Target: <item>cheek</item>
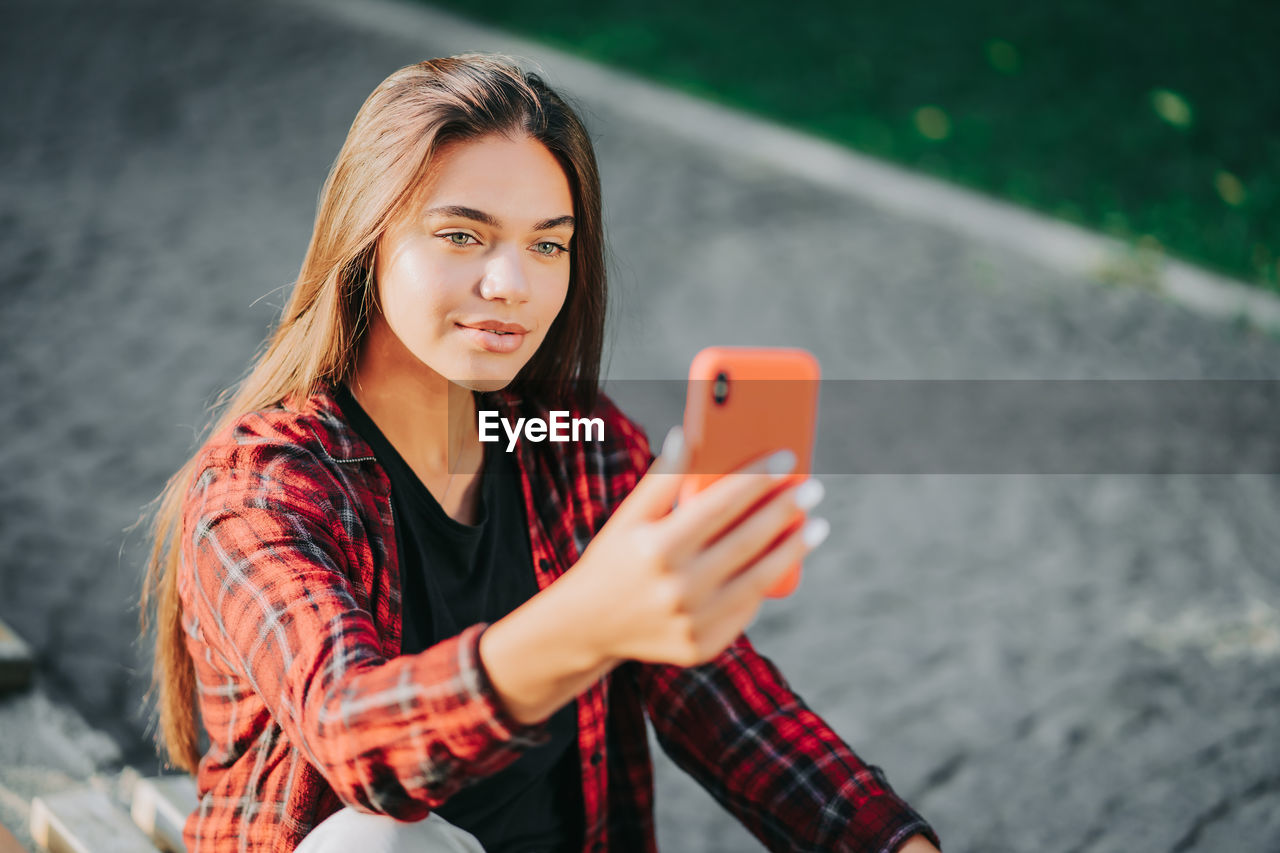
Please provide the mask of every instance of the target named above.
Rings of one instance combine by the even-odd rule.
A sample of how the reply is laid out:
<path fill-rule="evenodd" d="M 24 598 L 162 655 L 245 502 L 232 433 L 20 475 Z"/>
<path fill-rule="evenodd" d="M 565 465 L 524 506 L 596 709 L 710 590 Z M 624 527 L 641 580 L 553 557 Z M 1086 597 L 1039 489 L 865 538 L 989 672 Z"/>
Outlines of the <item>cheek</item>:
<path fill-rule="evenodd" d="M 391 327 L 399 332 L 434 330 L 449 324 L 447 318 L 459 300 L 459 294 L 450 277 L 450 270 L 435 262 L 422 250 L 400 252 L 380 273 L 379 284 L 383 310 Z"/>
<path fill-rule="evenodd" d="M 568 275 L 563 273 L 547 281 L 544 292 L 548 295 L 541 307 L 541 311 L 545 325 L 549 325 L 562 310 L 567 301 L 568 287 Z"/>

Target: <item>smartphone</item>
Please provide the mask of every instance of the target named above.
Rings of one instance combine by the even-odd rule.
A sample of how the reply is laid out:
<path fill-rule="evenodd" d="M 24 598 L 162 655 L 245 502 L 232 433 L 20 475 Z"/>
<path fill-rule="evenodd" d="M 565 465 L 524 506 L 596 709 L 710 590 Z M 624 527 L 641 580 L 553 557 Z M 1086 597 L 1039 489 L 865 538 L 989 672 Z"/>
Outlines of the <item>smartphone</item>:
<path fill-rule="evenodd" d="M 721 346 L 702 349 L 691 362 L 683 427 L 685 441 L 690 451 L 688 471 L 678 499 L 681 503 L 722 476 L 766 454 L 788 447 L 794 452 L 798 463 L 792 473 L 778 484 L 780 489 L 809 477 L 815 438 L 820 369 L 816 357 L 804 349 Z M 801 562 L 797 561 L 766 594 L 776 599 L 791 594 L 800 582 Z M 784 538 L 804 519 L 804 513 L 797 509 L 795 522 L 778 538 Z"/>

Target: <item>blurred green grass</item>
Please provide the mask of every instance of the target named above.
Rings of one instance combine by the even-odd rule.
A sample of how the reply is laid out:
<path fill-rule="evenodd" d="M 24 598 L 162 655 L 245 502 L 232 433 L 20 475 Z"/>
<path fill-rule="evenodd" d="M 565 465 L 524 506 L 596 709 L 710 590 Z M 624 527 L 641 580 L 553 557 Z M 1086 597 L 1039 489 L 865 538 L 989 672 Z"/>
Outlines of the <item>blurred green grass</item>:
<path fill-rule="evenodd" d="M 702 97 L 762 115 L 848 146 L 1101 231 L 1149 250 L 1163 251 L 1280 293 L 1280 3 L 1237 0 L 1216 3 L 1079 0 L 1069 4 L 976 0 L 963 4 L 922 3 L 754 2 L 651 0 L 643 4 L 554 0 L 536 3 L 491 0 L 482 6 L 440 8 L 639 74 Z"/>

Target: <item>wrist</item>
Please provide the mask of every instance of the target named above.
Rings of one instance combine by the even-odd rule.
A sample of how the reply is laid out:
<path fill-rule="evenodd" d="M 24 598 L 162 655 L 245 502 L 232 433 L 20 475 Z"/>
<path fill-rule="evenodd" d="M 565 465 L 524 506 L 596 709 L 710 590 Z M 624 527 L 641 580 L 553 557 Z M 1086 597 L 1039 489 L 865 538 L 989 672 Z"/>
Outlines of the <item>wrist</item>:
<path fill-rule="evenodd" d="M 939 853 L 938 848 L 931 843 L 925 835 L 918 834 L 910 837 L 904 845 L 898 848 L 898 853 Z"/>
<path fill-rule="evenodd" d="M 485 630 L 480 639 L 479 656 L 495 693 L 511 718 L 524 726 L 543 722 L 618 664 L 585 638 L 577 623 L 583 613 L 574 607 L 573 597 L 558 589 L 558 581 Z"/>
<path fill-rule="evenodd" d="M 609 613 L 601 608 L 602 598 L 579 568 L 585 564 L 580 560 L 541 594 L 547 597 L 550 613 L 572 632 L 590 668 L 610 671 L 626 659 L 616 653 L 613 633 L 609 632 L 614 622 Z"/>

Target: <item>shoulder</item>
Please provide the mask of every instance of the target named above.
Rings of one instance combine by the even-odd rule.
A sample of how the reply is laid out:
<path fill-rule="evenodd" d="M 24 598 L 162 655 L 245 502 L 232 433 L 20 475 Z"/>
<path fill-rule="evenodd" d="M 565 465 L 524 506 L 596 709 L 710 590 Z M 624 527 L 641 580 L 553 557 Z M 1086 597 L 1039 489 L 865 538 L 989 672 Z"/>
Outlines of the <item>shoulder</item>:
<path fill-rule="evenodd" d="M 606 392 L 598 390 L 593 408 L 575 405 L 562 410 L 539 404 L 527 404 L 517 397 L 503 397 L 503 406 L 509 406 L 520 415 L 550 422 L 554 415 L 573 420 L 599 421 L 600 430 L 593 427 L 584 431 L 582 440 L 545 444 L 557 458 L 559 466 L 570 472 L 592 476 L 607 475 L 640 475 L 646 470 L 651 460 L 648 436 L 643 426 L 623 411 Z M 572 470 L 585 464 L 585 470 Z"/>
<path fill-rule="evenodd" d="M 197 453 L 196 477 L 208 478 L 213 471 L 234 471 L 239 475 L 267 479 L 286 487 L 300 487 L 315 496 L 340 488 L 340 484 L 367 470 L 361 463 L 374 461 L 372 450 L 344 420 L 331 394 L 323 390 L 308 396 L 293 394 L 273 405 L 241 414 L 209 437 Z"/>
<path fill-rule="evenodd" d="M 589 408 L 579 405 L 549 405 L 507 390 L 489 397 L 503 417 L 513 421 L 517 418 L 536 419 L 551 423 L 553 416 L 599 420 L 601 429 L 591 425 L 574 440 L 520 441 L 521 463 L 528 473 L 533 494 L 540 496 L 530 505 L 542 514 L 549 528 L 560 525 L 564 514 L 572 512 L 585 531 L 596 529 L 646 472 L 652 459 L 645 429 L 641 424 L 624 412 L 608 394 L 598 390 L 594 405 Z"/>
<path fill-rule="evenodd" d="M 652 458 L 649 439 L 646 430 L 636 420 L 624 413 L 614 400 L 601 390 L 591 416 L 601 418 L 604 423 L 604 446 L 606 455 L 611 458 L 611 467 L 622 472 L 639 476 L 648 468 Z"/>
<path fill-rule="evenodd" d="M 569 475 L 578 483 L 577 494 L 591 496 L 608 512 L 619 503 L 645 474 L 652 460 L 646 430 L 637 420 L 623 411 L 614 399 L 602 390 L 597 393 L 595 406 L 585 413 L 585 417 L 599 420 L 603 429 L 589 441 L 580 442 L 562 453 Z"/>

